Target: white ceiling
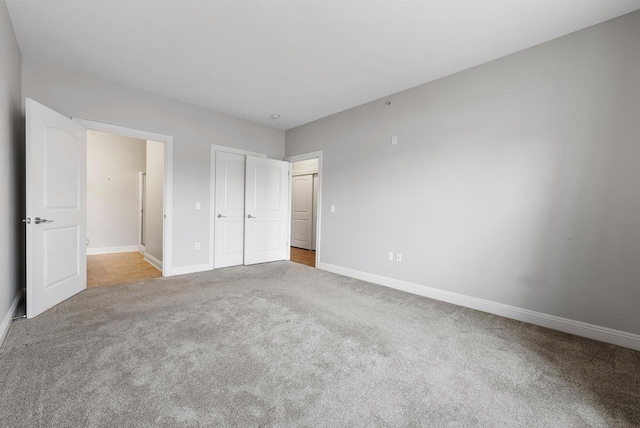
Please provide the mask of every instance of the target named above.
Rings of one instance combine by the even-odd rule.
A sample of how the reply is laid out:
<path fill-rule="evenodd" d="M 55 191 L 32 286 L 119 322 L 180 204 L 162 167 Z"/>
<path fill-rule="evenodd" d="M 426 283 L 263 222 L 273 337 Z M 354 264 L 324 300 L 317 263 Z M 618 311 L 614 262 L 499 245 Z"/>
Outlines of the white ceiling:
<path fill-rule="evenodd" d="M 288 129 L 515 52 L 640 8 L 639 0 L 269 0 L 64 0 L 43 2 L 25 1 L 7 1 L 23 56 L 59 64 L 70 69 L 102 76 L 112 81 L 154 92 L 282 129 Z M 282 115 L 277 121 L 269 118 L 273 112 Z"/>

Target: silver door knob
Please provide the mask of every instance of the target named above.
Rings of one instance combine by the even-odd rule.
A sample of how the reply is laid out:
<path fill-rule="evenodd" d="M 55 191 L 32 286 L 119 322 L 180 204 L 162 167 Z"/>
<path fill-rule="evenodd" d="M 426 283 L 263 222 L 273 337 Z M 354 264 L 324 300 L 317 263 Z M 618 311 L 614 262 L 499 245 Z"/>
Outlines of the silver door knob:
<path fill-rule="evenodd" d="M 34 220 L 35 225 L 36 224 L 45 223 L 50 223 L 54 222 L 52 220 L 42 219 L 40 217 L 36 217 Z"/>
<path fill-rule="evenodd" d="M 225 218 L 228 217 L 220 214 L 217 214 L 217 218 Z"/>
<path fill-rule="evenodd" d="M 257 218 L 249 214 L 249 215 L 246 217 L 250 219 L 252 218 L 256 219 L 254 218 Z"/>

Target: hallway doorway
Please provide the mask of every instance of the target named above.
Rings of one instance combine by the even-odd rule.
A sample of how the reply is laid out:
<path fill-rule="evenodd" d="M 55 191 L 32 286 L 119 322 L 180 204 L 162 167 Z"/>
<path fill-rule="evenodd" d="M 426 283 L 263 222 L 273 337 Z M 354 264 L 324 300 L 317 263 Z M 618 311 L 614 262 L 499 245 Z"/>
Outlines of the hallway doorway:
<path fill-rule="evenodd" d="M 291 164 L 291 218 L 290 231 L 291 236 L 290 261 L 314 267 L 318 264 L 320 248 L 320 233 L 322 174 L 322 152 L 320 151 L 286 158 Z"/>
<path fill-rule="evenodd" d="M 146 261 L 143 254 L 139 252 L 128 252 L 124 253 L 101 254 L 91 255 L 87 257 L 87 288 L 106 286 L 125 284 L 150 279 L 162 277 L 162 272 L 157 268 Z"/>
<path fill-rule="evenodd" d="M 164 166 L 164 143 L 89 129 L 87 135 L 87 287 L 115 285 L 162 277 L 163 241 Z"/>

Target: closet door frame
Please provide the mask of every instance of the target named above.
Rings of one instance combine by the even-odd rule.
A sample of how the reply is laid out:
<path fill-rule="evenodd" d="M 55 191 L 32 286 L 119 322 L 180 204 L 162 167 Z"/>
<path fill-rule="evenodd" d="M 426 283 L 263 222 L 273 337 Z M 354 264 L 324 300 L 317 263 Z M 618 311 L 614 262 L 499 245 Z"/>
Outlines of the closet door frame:
<path fill-rule="evenodd" d="M 213 270 L 215 261 L 214 259 L 215 253 L 215 193 L 216 153 L 218 151 L 241 155 L 258 157 L 263 158 L 267 158 L 267 154 L 238 149 L 220 145 L 212 144 L 210 152 L 210 183 L 209 232 L 209 244 L 208 248 L 209 254 L 209 258 L 208 262 L 209 266 L 209 270 Z"/>

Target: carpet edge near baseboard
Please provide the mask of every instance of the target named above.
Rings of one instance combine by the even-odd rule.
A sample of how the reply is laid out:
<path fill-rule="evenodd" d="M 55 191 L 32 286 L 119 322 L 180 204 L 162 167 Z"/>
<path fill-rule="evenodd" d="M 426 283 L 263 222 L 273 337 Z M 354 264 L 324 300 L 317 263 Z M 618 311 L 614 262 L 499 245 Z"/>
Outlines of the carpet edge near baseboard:
<path fill-rule="evenodd" d="M 433 299 L 477 310 L 571 334 L 640 351 L 640 335 L 613 329 L 518 307 L 460 294 L 379 275 L 326 263 L 320 262 L 317 267 L 322 270 L 410 293 Z"/>
<path fill-rule="evenodd" d="M 13 314 L 14 314 L 23 294 L 21 289 L 16 295 L 9 308 L 7 312 L 2 319 L 2 323 L 0 325 L 0 347 L 1 347 L 7 335 L 12 322 Z"/>

